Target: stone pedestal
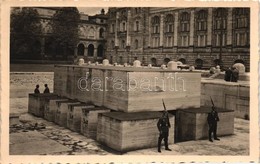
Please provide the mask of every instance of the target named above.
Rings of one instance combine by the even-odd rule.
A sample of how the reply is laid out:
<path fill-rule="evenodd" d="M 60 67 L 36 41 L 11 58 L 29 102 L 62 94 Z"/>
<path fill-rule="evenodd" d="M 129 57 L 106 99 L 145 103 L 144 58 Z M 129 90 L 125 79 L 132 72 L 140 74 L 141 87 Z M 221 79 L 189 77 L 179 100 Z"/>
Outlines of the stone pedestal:
<path fill-rule="evenodd" d="M 133 113 L 111 112 L 103 113 L 98 115 L 97 141 L 111 148 L 120 152 L 125 152 L 138 149 L 142 149 L 152 147 L 156 147 L 158 142 L 159 132 L 157 127 L 157 123 L 162 114 L 161 112 L 143 112 Z M 169 132 L 169 136 L 168 140 L 169 144 L 174 143 L 174 124 L 175 120 L 174 116 L 170 115 L 169 116 L 171 127 Z"/>
<path fill-rule="evenodd" d="M 67 122 L 67 126 L 70 130 L 80 133 L 81 129 L 81 123 L 82 111 L 83 107 L 85 109 L 92 108 L 92 109 L 96 107 L 92 105 L 85 104 L 81 103 L 83 104 L 70 104 L 68 105 Z"/>
<path fill-rule="evenodd" d="M 176 125 L 175 123 L 176 129 L 175 138 L 176 142 L 185 141 L 196 140 L 208 138 L 208 128 L 207 117 L 211 110 L 211 107 L 200 107 L 202 108 L 192 109 L 194 108 L 189 109 L 177 110 L 176 113 Z M 217 134 L 218 136 L 231 135 L 234 133 L 234 111 L 231 110 L 217 109 L 220 121 L 218 123 L 217 130 Z"/>
<path fill-rule="evenodd" d="M 57 107 L 55 113 L 55 117 L 54 122 L 61 126 L 66 127 L 67 127 L 67 118 L 68 106 L 74 104 L 80 104 L 80 102 L 77 102 L 73 100 L 69 100 L 67 101 L 61 101 L 57 103 Z"/>
<path fill-rule="evenodd" d="M 49 121 L 54 122 L 54 118 L 55 114 L 56 111 L 58 106 L 57 104 L 61 101 L 68 101 L 68 99 L 62 98 L 55 98 L 57 99 L 52 99 L 48 102 L 50 103 L 45 104 L 44 115 L 44 119 L 48 120 Z"/>
<path fill-rule="evenodd" d="M 29 113 L 39 117 L 43 117 L 44 116 L 44 112 L 45 104 L 48 103 L 51 98 L 53 98 L 57 97 L 57 95 L 52 93 L 37 94 L 31 93 L 30 92 L 29 96 L 28 111 Z"/>
<path fill-rule="evenodd" d="M 77 99 L 80 101 L 88 103 L 89 102 L 97 106 L 103 106 L 117 111 L 128 112 L 159 111 L 163 109 L 161 100 L 164 99 L 166 105 L 168 110 L 182 109 L 194 107 L 200 107 L 200 94 L 201 72 L 179 71 L 168 70 L 127 67 L 94 66 L 81 66 L 62 65 L 62 66 L 55 66 L 54 89 L 55 93 L 73 99 Z M 82 83 L 80 91 L 79 82 Z"/>
<path fill-rule="evenodd" d="M 81 128 L 80 132 L 85 136 L 87 136 L 96 139 L 97 131 L 98 118 L 98 114 L 101 113 L 109 112 L 112 111 L 106 108 L 100 107 L 96 107 L 94 108 L 84 108 L 82 109 L 81 118 Z"/>

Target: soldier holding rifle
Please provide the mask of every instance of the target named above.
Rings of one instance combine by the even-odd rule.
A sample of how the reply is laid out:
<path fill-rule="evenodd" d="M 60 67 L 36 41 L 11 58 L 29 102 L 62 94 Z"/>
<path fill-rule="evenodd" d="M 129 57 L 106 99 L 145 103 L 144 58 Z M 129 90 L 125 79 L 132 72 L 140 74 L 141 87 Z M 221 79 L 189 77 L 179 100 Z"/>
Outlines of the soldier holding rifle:
<path fill-rule="evenodd" d="M 171 151 L 171 149 L 169 149 L 168 144 L 169 129 L 171 126 L 169 120 L 168 113 L 165 106 L 164 102 L 162 99 L 163 103 L 164 109 L 162 116 L 159 120 L 157 124 L 158 129 L 160 133 L 159 135 L 158 142 L 158 152 L 161 152 L 161 142 L 163 138 L 164 140 L 165 146 L 165 150 Z"/>
<path fill-rule="evenodd" d="M 216 110 L 215 111 L 215 107 L 212 99 L 210 96 L 212 104 L 212 110 L 209 114 L 208 112 L 207 122 L 208 120 L 209 130 L 208 134 L 209 136 L 209 141 L 212 142 L 214 141 L 212 139 L 211 136 L 213 132 L 214 140 L 219 140 L 221 139 L 217 138 L 217 123 L 219 120 L 218 114 Z"/>

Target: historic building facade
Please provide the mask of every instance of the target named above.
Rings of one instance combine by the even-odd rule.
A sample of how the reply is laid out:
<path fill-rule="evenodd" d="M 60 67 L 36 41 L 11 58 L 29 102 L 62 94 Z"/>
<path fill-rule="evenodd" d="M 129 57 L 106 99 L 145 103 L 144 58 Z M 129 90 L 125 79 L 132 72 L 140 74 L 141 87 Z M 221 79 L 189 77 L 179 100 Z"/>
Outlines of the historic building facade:
<path fill-rule="evenodd" d="M 101 10 L 101 13 L 93 16 L 89 16 L 85 14 L 81 13 L 80 14 L 79 35 L 80 40 L 74 48 L 74 51 L 70 52 L 69 56 L 71 57 L 76 56 L 80 56 L 84 57 L 87 61 L 102 61 L 105 55 L 106 33 L 107 17 L 104 10 Z M 39 44 L 41 51 L 41 55 L 46 59 L 51 60 L 55 58 L 62 60 L 62 57 L 58 54 L 54 54 L 58 52 L 51 51 L 51 44 L 49 39 L 48 41 L 48 37 L 52 32 L 50 21 L 55 13 L 59 8 L 35 7 L 40 16 L 44 35 L 43 35 L 41 40 Z"/>
<path fill-rule="evenodd" d="M 112 63 L 116 62 L 121 64 L 126 63 L 131 63 L 138 58 L 144 65 L 150 64 L 155 65 L 160 65 L 171 60 L 180 61 L 185 64 L 196 66 L 198 68 L 207 68 L 218 65 L 224 68 L 231 66 L 235 63 L 243 63 L 246 67 L 246 71 L 250 70 L 250 8 L 109 8 L 108 15 L 106 57 Z"/>

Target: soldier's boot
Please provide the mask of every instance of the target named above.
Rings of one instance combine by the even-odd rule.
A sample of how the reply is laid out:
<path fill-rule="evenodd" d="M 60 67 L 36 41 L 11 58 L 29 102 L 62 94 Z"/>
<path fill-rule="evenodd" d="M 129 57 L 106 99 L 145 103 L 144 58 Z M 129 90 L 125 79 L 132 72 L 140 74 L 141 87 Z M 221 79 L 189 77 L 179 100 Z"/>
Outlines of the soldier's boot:
<path fill-rule="evenodd" d="M 158 152 L 161 153 L 161 142 L 159 138 L 158 141 Z"/>
<path fill-rule="evenodd" d="M 168 145 L 168 141 L 166 139 L 165 141 L 165 150 L 171 151 L 173 150 L 169 149 Z"/>
<path fill-rule="evenodd" d="M 209 132 L 208 136 L 209 134 L 209 141 L 212 142 L 213 142 L 212 138 L 211 137 L 211 132 Z"/>

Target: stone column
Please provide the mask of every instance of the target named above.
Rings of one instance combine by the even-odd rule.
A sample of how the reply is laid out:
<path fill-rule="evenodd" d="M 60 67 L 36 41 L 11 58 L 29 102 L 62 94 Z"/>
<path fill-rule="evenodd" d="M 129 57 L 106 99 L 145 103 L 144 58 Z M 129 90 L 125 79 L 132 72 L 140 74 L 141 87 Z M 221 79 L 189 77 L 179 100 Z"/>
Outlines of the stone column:
<path fill-rule="evenodd" d="M 130 22 L 131 12 L 129 8 L 127 18 L 127 33 L 126 46 L 130 46 L 131 44 L 130 30 Z"/>
<path fill-rule="evenodd" d="M 119 28 L 118 20 L 119 18 L 119 14 L 117 11 L 116 15 L 116 19 L 115 30 L 115 46 L 119 46 L 118 43 L 118 39 L 117 32 Z"/>
<path fill-rule="evenodd" d="M 94 61 L 94 63 L 97 59 L 97 48 L 95 46 L 94 51 L 93 57 Z"/>
<path fill-rule="evenodd" d="M 85 47 L 84 52 L 84 56 L 88 56 L 88 47 Z"/>
<path fill-rule="evenodd" d="M 174 27 L 174 44 L 172 45 L 177 46 L 178 46 L 178 12 L 179 11 L 175 12 Z"/>
<path fill-rule="evenodd" d="M 149 34 L 148 39 L 148 47 L 151 47 L 151 16 L 149 16 L 148 21 L 148 34 L 149 32 L 148 36 Z"/>
<path fill-rule="evenodd" d="M 212 15 L 213 17 L 212 12 L 212 8 L 209 8 L 208 10 L 207 25 L 207 46 L 211 46 L 212 44 L 212 34 L 213 36 L 212 30 L 213 22 Z"/>
<path fill-rule="evenodd" d="M 163 40 L 164 38 L 163 39 L 164 33 L 163 35 L 164 30 L 163 32 L 164 22 L 164 18 L 163 14 L 161 14 L 160 19 L 160 42 L 159 46 L 162 47 L 163 45 Z"/>
<path fill-rule="evenodd" d="M 228 46 L 232 45 L 232 11 L 233 9 L 232 8 L 228 8 L 227 23 L 227 44 Z"/>
<path fill-rule="evenodd" d="M 194 44 L 194 10 L 191 10 L 190 17 L 190 35 L 189 46 L 193 46 Z"/>

